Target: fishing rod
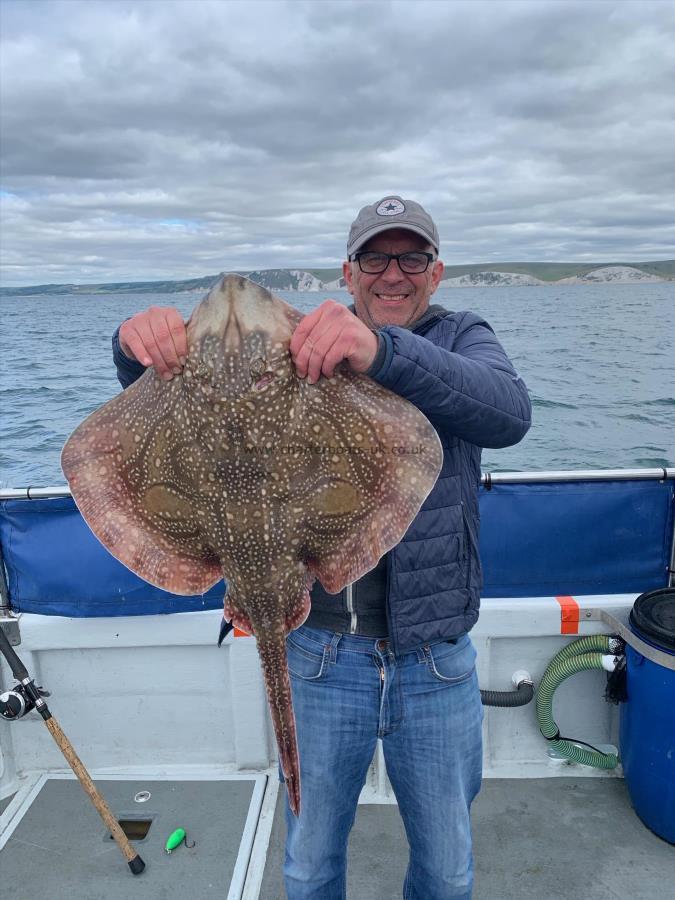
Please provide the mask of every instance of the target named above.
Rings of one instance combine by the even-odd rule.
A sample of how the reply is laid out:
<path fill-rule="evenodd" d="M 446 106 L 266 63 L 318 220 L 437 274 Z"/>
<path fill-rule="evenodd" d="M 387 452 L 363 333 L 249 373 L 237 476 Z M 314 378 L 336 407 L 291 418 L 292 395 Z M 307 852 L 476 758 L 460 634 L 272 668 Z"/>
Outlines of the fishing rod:
<path fill-rule="evenodd" d="M 9 641 L 0 624 L 0 651 L 5 658 L 14 676 L 19 683 L 11 690 L 0 695 L 0 717 L 10 720 L 19 718 L 34 709 L 39 712 L 52 736 L 122 852 L 132 873 L 137 875 L 144 871 L 145 863 L 130 844 L 123 830 L 104 799 L 97 790 L 89 774 L 76 753 L 72 745 L 51 713 L 44 699 L 48 694 L 40 687 L 36 686 Z"/>

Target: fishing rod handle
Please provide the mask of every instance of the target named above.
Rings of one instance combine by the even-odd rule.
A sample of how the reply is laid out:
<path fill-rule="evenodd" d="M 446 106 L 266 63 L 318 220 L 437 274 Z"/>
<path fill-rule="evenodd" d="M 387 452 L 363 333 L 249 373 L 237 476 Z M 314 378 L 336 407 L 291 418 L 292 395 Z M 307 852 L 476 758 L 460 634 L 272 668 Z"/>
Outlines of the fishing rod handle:
<path fill-rule="evenodd" d="M 29 678 L 27 670 L 17 655 L 10 643 L 1 624 L 0 626 L 0 650 L 10 667 L 15 678 L 21 682 Z"/>
<path fill-rule="evenodd" d="M 131 845 L 126 835 L 105 800 L 99 792 L 84 765 L 58 723 L 54 718 L 50 717 L 46 722 L 47 727 L 62 753 L 108 829 L 124 856 L 131 871 L 135 875 L 139 874 L 145 869 L 145 863 Z"/>

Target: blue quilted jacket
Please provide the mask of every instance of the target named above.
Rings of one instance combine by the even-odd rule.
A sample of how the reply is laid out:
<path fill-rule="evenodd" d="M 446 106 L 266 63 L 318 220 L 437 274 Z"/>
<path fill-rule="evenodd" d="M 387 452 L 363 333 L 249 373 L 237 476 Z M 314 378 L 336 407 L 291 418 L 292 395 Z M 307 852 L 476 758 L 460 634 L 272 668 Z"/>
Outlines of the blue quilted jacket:
<path fill-rule="evenodd" d="M 441 315 L 421 326 L 424 333 L 389 325 L 380 331 L 384 341 L 384 359 L 378 370 L 368 372 L 376 381 L 412 402 L 426 415 L 439 434 L 444 453 L 443 466 L 437 482 L 401 542 L 387 556 L 387 612 L 390 638 L 397 654 L 469 631 L 477 620 L 482 577 L 478 546 L 479 523 L 478 494 L 481 448 L 504 448 L 521 440 L 531 424 L 531 406 L 527 390 L 487 322 L 469 311 Z"/>

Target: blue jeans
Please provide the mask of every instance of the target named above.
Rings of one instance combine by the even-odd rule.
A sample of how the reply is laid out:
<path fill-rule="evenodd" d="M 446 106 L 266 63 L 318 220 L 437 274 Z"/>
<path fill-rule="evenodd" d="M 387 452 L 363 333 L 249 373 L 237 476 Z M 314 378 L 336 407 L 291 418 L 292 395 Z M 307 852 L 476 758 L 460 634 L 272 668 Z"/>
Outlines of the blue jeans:
<path fill-rule="evenodd" d="M 480 789 L 482 773 L 482 707 L 474 662 L 477 653 L 467 633 L 455 643 L 443 642 L 395 657 L 388 642 L 302 626 L 287 637 L 287 648 L 298 737 L 301 778 L 301 813 L 296 819 L 286 803 L 287 839 L 284 872 L 288 900 L 346 900 L 346 844 L 378 737 L 382 739 L 388 775 L 395 793 L 411 849 L 403 890 L 404 900 L 471 900 L 473 879 L 470 819 L 470 805 Z"/>

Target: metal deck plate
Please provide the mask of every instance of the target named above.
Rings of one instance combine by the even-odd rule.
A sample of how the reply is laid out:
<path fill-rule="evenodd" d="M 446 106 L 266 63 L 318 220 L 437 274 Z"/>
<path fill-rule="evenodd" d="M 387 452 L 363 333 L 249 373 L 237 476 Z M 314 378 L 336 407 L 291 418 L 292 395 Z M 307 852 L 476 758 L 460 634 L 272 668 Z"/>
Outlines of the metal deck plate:
<path fill-rule="evenodd" d="M 124 858 L 79 783 L 71 778 L 48 778 L 44 783 L 13 831 L 0 855 L 2 883 L 13 900 L 126 900 L 183 900 L 187 897 L 224 900 L 228 895 L 236 868 L 245 874 L 250 848 L 242 837 L 253 830 L 249 818 L 256 824 L 258 812 L 253 801 L 257 779 L 211 780 L 95 779 L 96 784 L 118 819 L 152 819 L 146 838 L 132 842 L 147 866 L 143 874 L 133 877 Z M 178 826 L 186 829 L 188 842 L 196 844 L 190 849 L 183 844 L 168 855 L 164 849 L 167 838 Z M 144 790 L 152 794 L 148 802 L 135 803 L 134 796 Z M 240 847 L 245 858 L 237 865 Z"/>

